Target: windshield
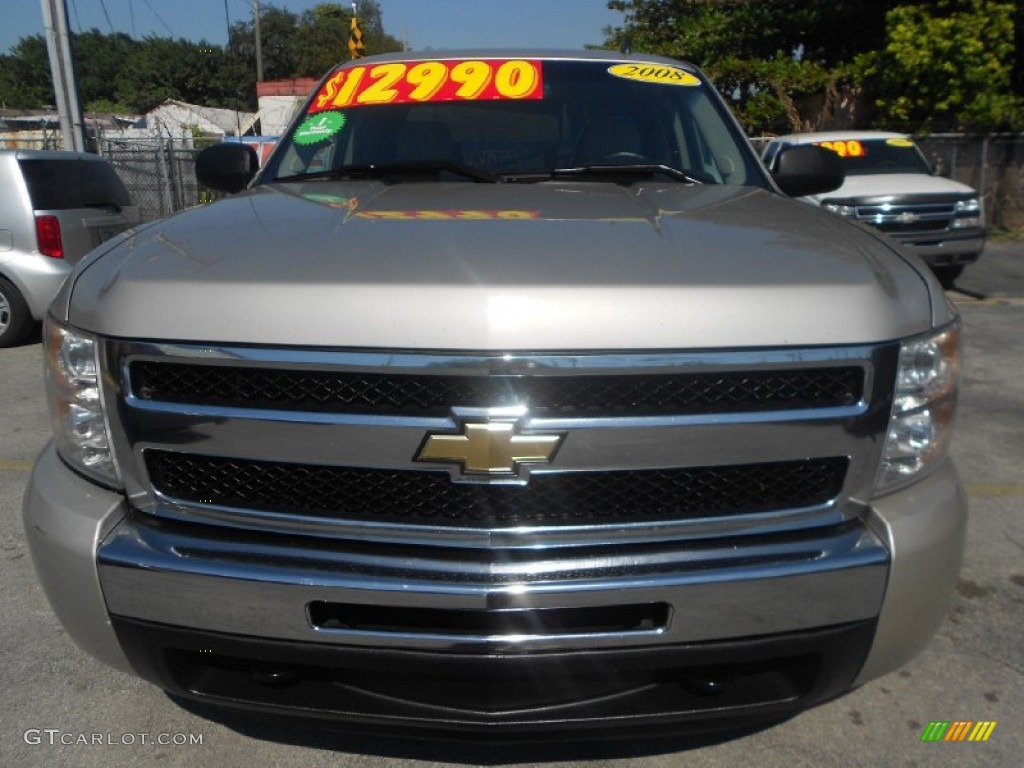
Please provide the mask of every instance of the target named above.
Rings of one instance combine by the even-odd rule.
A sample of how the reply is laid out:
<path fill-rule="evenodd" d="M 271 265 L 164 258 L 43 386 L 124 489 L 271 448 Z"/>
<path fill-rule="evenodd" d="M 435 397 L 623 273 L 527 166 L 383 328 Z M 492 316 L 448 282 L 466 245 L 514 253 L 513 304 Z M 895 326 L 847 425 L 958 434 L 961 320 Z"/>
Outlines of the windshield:
<path fill-rule="evenodd" d="M 350 170 L 354 176 L 381 169 L 429 170 L 447 180 L 539 181 L 556 175 L 559 170 L 612 166 L 650 172 L 658 178 L 731 184 L 765 184 L 764 179 L 744 139 L 707 83 L 682 66 L 602 61 L 445 59 L 346 66 L 336 70 L 324 83 L 278 148 L 261 177 L 261 182 L 325 176 Z"/>
<path fill-rule="evenodd" d="M 931 169 L 917 147 L 910 138 L 897 138 L 862 140 L 854 139 L 819 142 L 819 145 L 831 149 L 840 155 L 847 176 L 878 174 L 917 173 L 930 174 Z"/>

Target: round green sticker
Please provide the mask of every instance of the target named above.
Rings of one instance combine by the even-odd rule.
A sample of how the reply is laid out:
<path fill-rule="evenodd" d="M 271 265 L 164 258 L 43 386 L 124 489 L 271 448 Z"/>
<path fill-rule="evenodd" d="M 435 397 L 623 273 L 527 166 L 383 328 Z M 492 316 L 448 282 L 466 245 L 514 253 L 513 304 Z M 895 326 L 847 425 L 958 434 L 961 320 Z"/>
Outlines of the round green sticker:
<path fill-rule="evenodd" d="M 345 114 L 337 112 L 328 112 L 322 114 L 310 116 L 296 129 L 293 135 L 293 141 L 297 144 L 303 146 L 316 144 L 331 138 L 343 128 L 346 122 Z"/>

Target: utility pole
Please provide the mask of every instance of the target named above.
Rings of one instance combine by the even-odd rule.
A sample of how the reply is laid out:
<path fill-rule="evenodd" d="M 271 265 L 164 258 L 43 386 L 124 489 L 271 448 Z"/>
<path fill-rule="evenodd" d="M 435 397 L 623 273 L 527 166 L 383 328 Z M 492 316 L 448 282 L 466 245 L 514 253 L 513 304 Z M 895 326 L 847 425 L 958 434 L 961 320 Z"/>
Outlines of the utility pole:
<path fill-rule="evenodd" d="M 256 72 L 257 82 L 263 82 L 262 46 L 261 37 L 259 0 L 253 0 L 254 26 L 255 40 Z"/>
<path fill-rule="evenodd" d="M 85 152 L 85 139 L 82 114 L 78 99 L 77 84 L 71 50 L 67 19 L 66 0 L 41 0 L 49 59 L 59 117 L 64 149 Z"/>

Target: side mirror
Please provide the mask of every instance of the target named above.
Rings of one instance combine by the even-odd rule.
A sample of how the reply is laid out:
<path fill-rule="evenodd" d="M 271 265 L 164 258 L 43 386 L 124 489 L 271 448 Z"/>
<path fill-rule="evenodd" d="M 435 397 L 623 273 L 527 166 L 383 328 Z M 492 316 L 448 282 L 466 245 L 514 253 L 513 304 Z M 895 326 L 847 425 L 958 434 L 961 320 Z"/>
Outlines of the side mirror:
<path fill-rule="evenodd" d="M 235 143 L 221 143 L 203 149 L 196 158 L 195 168 L 198 181 L 203 185 L 215 190 L 235 194 L 245 188 L 259 169 L 259 161 L 255 150 L 247 144 Z"/>
<path fill-rule="evenodd" d="M 785 194 L 794 197 L 818 194 L 833 191 L 842 185 L 845 179 L 845 173 L 840 157 L 834 151 L 813 145 L 800 145 L 786 148 L 781 151 L 776 159 L 773 175 L 774 180 Z"/>

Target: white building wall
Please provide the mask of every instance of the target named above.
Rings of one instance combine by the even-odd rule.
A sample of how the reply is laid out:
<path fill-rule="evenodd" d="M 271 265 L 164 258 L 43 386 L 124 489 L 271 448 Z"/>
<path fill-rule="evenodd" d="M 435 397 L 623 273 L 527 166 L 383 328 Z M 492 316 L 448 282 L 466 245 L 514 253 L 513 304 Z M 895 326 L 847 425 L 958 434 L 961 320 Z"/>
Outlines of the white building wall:
<path fill-rule="evenodd" d="M 259 111 L 261 126 L 261 131 L 264 136 L 279 136 L 283 134 L 295 113 L 304 101 L 305 96 L 259 96 Z"/>

